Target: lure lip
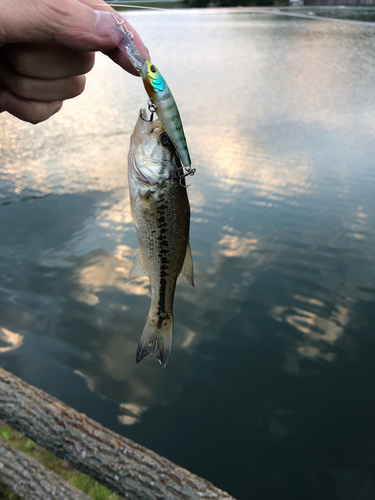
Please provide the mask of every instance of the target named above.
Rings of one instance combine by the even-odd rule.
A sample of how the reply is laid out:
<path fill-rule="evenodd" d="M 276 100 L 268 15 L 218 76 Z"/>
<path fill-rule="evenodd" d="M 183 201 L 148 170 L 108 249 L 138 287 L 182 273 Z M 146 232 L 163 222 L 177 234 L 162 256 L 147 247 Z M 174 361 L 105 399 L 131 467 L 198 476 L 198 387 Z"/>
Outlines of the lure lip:
<path fill-rule="evenodd" d="M 143 78 L 145 78 L 147 74 L 147 66 L 146 62 L 141 55 L 133 41 L 127 35 L 123 30 L 117 27 L 112 27 L 110 30 L 110 34 L 113 40 L 116 44 L 119 49 L 126 55 L 136 70 L 141 76 Z"/>

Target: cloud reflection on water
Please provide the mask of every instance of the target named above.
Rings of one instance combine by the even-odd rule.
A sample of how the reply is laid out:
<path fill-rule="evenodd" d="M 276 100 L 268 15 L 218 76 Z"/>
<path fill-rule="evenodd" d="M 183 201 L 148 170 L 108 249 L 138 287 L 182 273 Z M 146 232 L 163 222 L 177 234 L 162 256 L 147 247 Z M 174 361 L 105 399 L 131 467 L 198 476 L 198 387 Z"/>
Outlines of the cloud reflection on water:
<path fill-rule="evenodd" d="M 141 414 L 147 410 L 147 407 L 138 405 L 133 403 L 128 404 L 124 403 L 120 404 L 120 408 L 125 414 L 117 416 L 120 422 L 125 425 L 132 425 L 135 423 L 140 423 L 140 418 Z"/>
<path fill-rule="evenodd" d="M 321 310 L 320 314 L 296 306 L 292 307 L 274 306 L 271 309 L 270 314 L 276 321 L 290 325 L 303 335 L 303 337 L 297 336 L 293 344 L 288 350 L 287 357 L 284 366 L 286 371 L 291 373 L 299 371 L 299 363 L 304 358 L 308 358 L 312 360 L 317 360 L 322 359 L 329 362 L 333 361 L 337 355 L 337 351 L 332 349 L 345 333 L 345 329 L 353 317 L 351 309 L 339 305 L 334 308 L 328 316 L 324 310 L 325 306 L 323 302 L 314 298 L 302 297 L 296 294 L 295 299 L 311 305 L 316 311 Z"/>
<path fill-rule="evenodd" d="M 4 353 L 16 349 L 22 345 L 23 339 L 23 335 L 13 332 L 3 327 L 0 327 L 0 353 Z"/>
<path fill-rule="evenodd" d="M 211 140 L 204 144 L 200 143 L 198 148 L 205 151 L 205 162 L 210 165 L 210 174 L 217 179 L 220 189 L 226 190 L 230 189 L 233 195 L 246 189 L 253 188 L 256 192 L 258 197 L 264 197 L 270 202 L 308 192 L 312 186 L 313 170 L 314 166 L 311 158 L 308 154 L 308 150 L 304 152 L 306 157 L 301 156 L 301 151 L 292 151 L 295 147 L 295 140 L 291 137 L 285 137 L 283 146 L 277 148 L 267 143 L 267 139 L 258 131 L 247 130 L 242 132 L 240 128 L 237 135 L 233 135 L 233 131 L 225 131 L 213 133 L 212 127 L 208 126 L 196 137 L 201 137 L 203 142 L 208 136 Z M 290 149 L 285 141 L 293 142 Z"/>

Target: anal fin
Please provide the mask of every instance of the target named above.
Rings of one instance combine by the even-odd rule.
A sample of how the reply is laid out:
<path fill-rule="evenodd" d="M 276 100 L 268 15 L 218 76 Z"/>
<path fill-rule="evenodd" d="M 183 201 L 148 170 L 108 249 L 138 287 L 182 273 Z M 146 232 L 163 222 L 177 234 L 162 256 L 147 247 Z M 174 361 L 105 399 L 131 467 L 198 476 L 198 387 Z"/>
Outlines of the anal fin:
<path fill-rule="evenodd" d="M 191 252 L 190 244 L 188 241 L 185 258 L 180 275 L 186 280 L 195 288 L 194 281 L 193 266 L 193 262 Z"/>
<path fill-rule="evenodd" d="M 139 250 L 138 250 L 131 270 L 128 278 L 126 284 L 128 284 L 142 277 L 147 276 L 147 274 L 142 263 L 140 255 Z"/>

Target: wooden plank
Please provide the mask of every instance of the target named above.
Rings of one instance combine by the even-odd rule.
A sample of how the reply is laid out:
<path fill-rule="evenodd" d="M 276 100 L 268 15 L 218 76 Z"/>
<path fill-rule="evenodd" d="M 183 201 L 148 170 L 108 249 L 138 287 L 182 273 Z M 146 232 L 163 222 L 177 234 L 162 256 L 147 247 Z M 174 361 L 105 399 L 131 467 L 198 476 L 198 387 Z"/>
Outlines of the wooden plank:
<path fill-rule="evenodd" d="M 85 494 L 68 483 L 52 471 L 46 468 L 33 458 L 18 450 L 0 437 L 0 480 L 25 500 L 52 500 L 90 500 L 90 497 Z"/>
<path fill-rule="evenodd" d="M 0 418 L 55 455 L 70 463 L 74 468 L 88 475 L 114 492 L 126 498 L 137 500 L 195 500 L 199 499 L 234 500 L 229 494 L 217 488 L 207 481 L 178 466 L 148 449 L 105 428 L 85 415 L 79 413 L 58 400 L 0 368 Z"/>

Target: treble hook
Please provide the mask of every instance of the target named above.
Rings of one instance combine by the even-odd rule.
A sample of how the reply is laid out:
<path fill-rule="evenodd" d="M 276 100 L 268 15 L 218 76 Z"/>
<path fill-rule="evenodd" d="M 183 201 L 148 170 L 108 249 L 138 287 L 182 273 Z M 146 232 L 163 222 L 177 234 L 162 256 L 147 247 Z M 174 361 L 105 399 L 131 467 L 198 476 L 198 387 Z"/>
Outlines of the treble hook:
<path fill-rule="evenodd" d="M 151 113 L 150 120 L 151 123 L 153 121 L 154 113 L 156 113 L 157 109 L 157 107 L 151 98 L 149 98 L 147 102 L 149 112 Z"/>
<path fill-rule="evenodd" d="M 114 13 L 112 13 L 112 15 L 115 20 L 118 27 L 133 41 L 134 36 L 132 32 L 129 31 L 125 23 L 125 21 L 122 17 L 118 16 Z"/>
<path fill-rule="evenodd" d="M 183 180 L 188 176 L 192 176 L 195 174 L 196 170 L 195 168 L 187 167 L 181 166 L 183 167 L 178 168 L 177 171 L 182 170 L 183 173 L 184 169 L 186 170 L 186 173 L 181 175 L 177 174 L 179 179 L 179 183 L 181 186 L 182 187 L 188 188 L 190 185 L 191 184 L 187 185 L 186 184 L 185 180 L 183 185 L 181 181 Z"/>
<path fill-rule="evenodd" d="M 142 120 L 151 123 L 149 122 L 153 122 L 154 115 L 156 111 L 157 107 L 156 106 L 152 101 L 152 99 L 148 99 L 147 103 L 149 112 L 151 113 L 149 121 L 148 119 L 143 118 L 142 114 L 140 112 L 140 116 Z M 147 117 L 147 114 L 146 115 Z"/>

